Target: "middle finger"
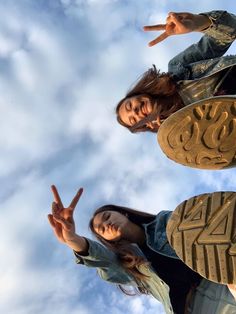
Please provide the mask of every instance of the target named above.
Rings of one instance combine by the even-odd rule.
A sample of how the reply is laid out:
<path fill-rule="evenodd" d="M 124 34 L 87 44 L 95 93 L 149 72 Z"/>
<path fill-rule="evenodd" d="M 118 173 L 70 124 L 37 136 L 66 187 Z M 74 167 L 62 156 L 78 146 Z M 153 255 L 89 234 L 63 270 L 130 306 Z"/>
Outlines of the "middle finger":
<path fill-rule="evenodd" d="M 152 31 L 165 30 L 166 26 L 166 24 L 160 24 L 156 25 L 144 26 L 143 29 L 145 31 Z"/>

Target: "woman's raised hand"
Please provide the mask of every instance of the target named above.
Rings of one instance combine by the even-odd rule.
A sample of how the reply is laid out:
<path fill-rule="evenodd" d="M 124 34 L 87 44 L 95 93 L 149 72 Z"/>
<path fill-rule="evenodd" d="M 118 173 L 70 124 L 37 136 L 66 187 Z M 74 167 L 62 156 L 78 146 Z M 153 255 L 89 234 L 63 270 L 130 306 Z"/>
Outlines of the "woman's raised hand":
<path fill-rule="evenodd" d="M 75 241 L 78 237 L 75 232 L 75 223 L 73 217 L 73 213 L 78 202 L 82 194 L 83 190 L 84 189 L 80 188 L 71 202 L 69 206 L 70 207 L 64 207 L 59 194 L 56 187 L 52 184 L 51 189 L 54 197 L 54 201 L 52 204 L 52 214 L 48 215 L 49 222 L 58 240 L 63 243 L 68 244 Z"/>
<path fill-rule="evenodd" d="M 162 31 L 164 32 L 149 43 L 150 47 L 164 40 L 168 37 L 172 35 L 176 35 L 188 33 L 194 31 L 201 31 L 206 28 L 210 26 L 211 22 L 207 16 L 203 15 L 194 14 L 185 12 L 178 13 L 170 12 L 166 20 L 166 24 L 160 24 L 149 26 L 144 26 L 144 31 Z"/>

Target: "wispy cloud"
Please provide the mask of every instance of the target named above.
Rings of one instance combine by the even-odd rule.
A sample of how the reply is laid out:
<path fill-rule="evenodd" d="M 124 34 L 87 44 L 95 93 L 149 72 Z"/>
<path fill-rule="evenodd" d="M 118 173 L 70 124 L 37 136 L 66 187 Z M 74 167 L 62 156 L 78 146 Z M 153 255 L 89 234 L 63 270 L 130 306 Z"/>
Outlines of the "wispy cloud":
<path fill-rule="evenodd" d="M 172 1 L 172 8 L 168 1 L 133 1 L 99 0 L 14 1 L 0 2 L 0 94 L 1 128 L 0 137 L 1 153 L 0 157 L 1 185 L 1 220 L 0 267 L 2 271 L 0 293 L 0 312 L 14 314 L 58 314 L 131 313 L 148 314 L 161 313 L 162 306 L 152 298 L 145 297 L 131 298 L 123 296 L 117 289 L 99 279 L 95 271 L 75 264 L 72 252 L 55 240 L 46 218 L 52 199 L 49 187 L 52 183 L 57 183 L 66 205 L 80 185 L 86 188 L 75 217 L 79 233 L 89 236 L 87 225 L 91 213 L 96 207 L 106 203 L 120 204 L 155 213 L 163 209 L 173 209 L 183 200 L 195 194 L 222 189 L 235 189 L 234 169 L 220 172 L 199 171 L 183 167 L 168 160 L 158 147 L 155 136 L 143 134 L 139 136 L 130 134 L 117 124 L 114 113 L 114 106 L 138 76 L 154 63 L 165 72 L 169 58 L 194 41 L 192 35 L 170 39 L 157 47 L 149 49 L 146 43 L 156 34 L 143 34 L 141 25 L 164 21 L 167 12 L 176 10 L 197 12 L 224 7 L 230 11 L 232 5 L 221 1 L 190 1 L 187 7 L 178 1 Z"/>

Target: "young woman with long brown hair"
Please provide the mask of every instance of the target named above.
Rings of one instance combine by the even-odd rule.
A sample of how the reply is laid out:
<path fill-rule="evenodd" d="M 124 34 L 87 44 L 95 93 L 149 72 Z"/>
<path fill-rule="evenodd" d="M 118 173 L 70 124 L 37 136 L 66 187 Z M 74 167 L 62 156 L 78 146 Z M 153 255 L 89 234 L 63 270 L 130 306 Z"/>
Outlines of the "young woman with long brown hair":
<path fill-rule="evenodd" d="M 119 123 L 127 128 L 133 133 L 145 131 L 157 132 L 162 122 L 173 113 L 186 106 L 194 102 L 216 95 L 220 95 L 224 94 L 229 95 L 236 94 L 236 72 L 235 68 L 236 60 L 236 56 L 229 56 L 223 57 L 223 55 L 228 49 L 236 37 L 236 16 L 225 11 L 214 11 L 200 14 L 182 13 L 169 13 L 165 24 L 161 24 L 143 27 L 145 31 L 162 31 L 164 32 L 148 45 L 152 46 L 164 40 L 169 36 L 183 34 L 193 32 L 200 32 L 205 33 L 198 43 L 190 46 L 171 60 L 168 65 L 168 73 L 162 73 L 154 66 L 142 75 L 126 95 L 118 104 L 116 108 L 117 119 Z"/>
<path fill-rule="evenodd" d="M 101 278 L 109 282 L 118 284 L 125 293 L 127 287 L 133 287 L 141 293 L 150 294 L 163 304 L 166 313 L 174 313 L 181 314 L 188 313 L 195 314 L 199 313 L 232 314 L 236 312 L 236 300 L 232 295 L 235 291 L 235 285 L 229 286 L 213 282 L 204 278 L 188 267 L 180 259 L 170 245 L 166 233 L 166 225 L 170 221 L 171 233 L 176 220 L 176 215 L 180 212 L 179 208 L 171 217 L 172 211 L 162 211 L 156 215 L 151 214 L 116 205 L 106 205 L 96 210 L 90 222 L 90 229 L 102 244 L 82 236 L 76 233 L 73 213 L 82 193 L 81 188 L 72 201 L 69 207 L 64 207 L 56 187 L 52 186 L 54 201 L 52 205 L 52 214 L 48 215 L 49 221 L 58 240 L 73 250 L 77 258 L 77 263 L 92 267 L 96 267 Z M 236 200 L 236 194 L 232 192 L 220 195 L 212 193 L 194 200 L 202 205 L 203 216 L 207 215 L 203 199 L 210 199 L 209 203 L 217 205 L 216 201 L 217 197 L 224 204 L 216 210 L 216 214 L 221 211 L 229 213 L 225 210 L 228 203 Z M 234 275 L 227 279 L 228 283 L 234 284 L 236 279 Z M 197 220 L 196 207 L 194 206 L 194 224 Z M 231 212 L 235 213 L 235 208 L 231 206 Z M 234 236 L 233 232 L 230 244 L 232 244 Z M 211 221 L 207 217 L 206 225 Z M 206 267 L 203 262 L 201 269 Z M 192 216 L 188 213 L 182 216 Z M 225 270 L 226 265 L 220 265 Z M 229 267 L 228 274 L 233 269 Z M 235 230 L 235 223 L 232 228 Z M 200 226 L 203 231 L 204 227 Z"/>

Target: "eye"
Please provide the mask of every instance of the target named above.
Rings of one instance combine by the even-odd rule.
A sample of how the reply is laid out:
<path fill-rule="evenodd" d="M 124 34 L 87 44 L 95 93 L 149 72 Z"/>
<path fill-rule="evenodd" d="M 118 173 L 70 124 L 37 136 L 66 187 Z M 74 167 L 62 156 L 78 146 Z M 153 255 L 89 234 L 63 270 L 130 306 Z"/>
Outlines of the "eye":
<path fill-rule="evenodd" d="M 105 221 L 109 219 L 110 215 L 110 213 L 106 213 L 106 211 L 103 216 L 103 221 Z"/>
<path fill-rule="evenodd" d="M 107 213 L 105 217 L 105 220 L 108 220 L 110 217 L 110 213 Z"/>
<path fill-rule="evenodd" d="M 126 110 L 129 111 L 133 108 L 131 108 L 131 103 L 129 102 L 127 102 L 125 108 L 126 106 Z"/>

